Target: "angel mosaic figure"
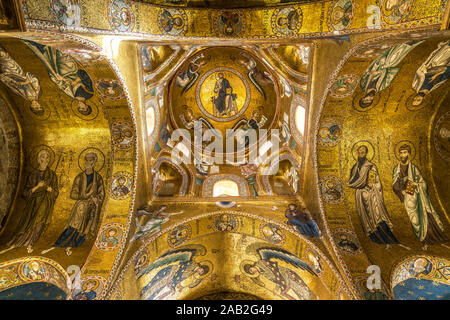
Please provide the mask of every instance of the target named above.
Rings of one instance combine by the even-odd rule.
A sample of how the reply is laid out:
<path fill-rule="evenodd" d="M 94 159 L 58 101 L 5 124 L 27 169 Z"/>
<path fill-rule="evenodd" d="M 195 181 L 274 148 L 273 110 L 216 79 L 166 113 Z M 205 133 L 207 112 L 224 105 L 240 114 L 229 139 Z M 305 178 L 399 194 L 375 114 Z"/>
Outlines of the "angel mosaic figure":
<path fill-rule="evenodd" d="M 446 82 L 450 76 L 450 40 L 438 43 L 438 48 L 433 51 L 417 70 L 413 80 L 412 87 L 416 93 L 416 94 L 412 102 L 413 106 L 418 106 L 422 104 L 425 96 L 429 94 L 432 91 L 436 89 Z"/>
<path fill-rule="evenodd" d="M 266 94 L 261 85 L 267 85 L 273 83 L 273 79 L 269 73 L 264 71 L 260 71 L 257 67 L 255 60 L 247 54 L 241 53 L 241 54 L 244 59 L 238 59 L 237 62 L 247 68 L 248 72 L 247 76 L 256 88 L 264 97 L 266 100 Z"/>
<path fill-rule="evenodd" d="M 391 82 L 395 79 L 400 70 L 399 63 L 416 47 L 424 41 L 411 41 L 392 46 L 392 47 L 386 50 L 376 59 L 372 62 L 363 75 L 360 82 L 360 86 L 364 90 L 365 94 L 359 101 L 359 106 L 364 109 L 372 105 L 376 94 L 390 86 Z"/>
<path fill-rule="evenodd" d="M 208 62 L 208 58 L 205 58 L 204 54 L 200 54 L 200 55 L 192 59 L 187 68 L 186 72 L 181 72 L 177 75 L 176 80 L 176 86 L 183 88 L 180 94 L 182 94 L 189 90 L 195 83 L 199 76 L 199 72 L 200 68 Z"/>
<path fill-rule="evenodd" d="M 92 114 L 92 108 L 85 102 L 94 96 L 94 92 L 92 80 L 86 71 L 79 68 L 75 60 L 70 56 L 57 49 L 31 41 L 23 41 L 42 62 L 46 68 L 50 78 L 60 90 L 73 99 L 75 99 L 78 103 L 77 108 L 79 113 L 86 116 Z"/>
<path fill-rule="evenodd" d="M 203 246 L 199 245 L 198 246 L 188 247 L 172 250 L 167 252 L 157 259 L 142 272 L 141 278 L 146 274 L 162 266 L 164 267 L 159 270 L 143 288 L 140 294 L 141 298 L 147 300 L 161 300 L 169 298 L 186 287 L 193 288 L 199 285 L 203 280 L 207 276 L 212 272 L 212 263 L 206 260 L 198 262 L 193 259 L 197 256 L 204 255 L 206 250 Z"/>
<path fill-rule="evenodd" d="M 237 121 L 233 126 L 227 135 L 227 138 L 230 138 L 231 136 L 235 136 L 239 145 L 244 145 L 244 143 L 247 148 L 249 144 L 249 138 L 246 134 L 247 131 L 252 129 L 255 130 L 261 129 L 264 125 L 268 119 L 263 115 L 262 115 L 260 111 L 262 108 L 253 111 L 252 116 L 249 120 L 243 118 Z"/>
<path fill-rule="evenodd" d="M 255 262 L 249 261 L 244 261 L 241 265 L 241 271 L 253 282 L 259 286 L 267 287 L 263 280 L 269 281 L 276 284 L 274 294 L 290 300 L 314 300 L 317 298 L 297 273 L 291 269 L 280 265 L 279 262 L 285 262 L 297 268 L 307 271 L 313 276 L 317 276 L 316 272 L 306 263 L 296 256 L 285 250 L 280 248 L 274 248 L 263 247 L 256 249 L 255 253 L 259 256 L 259 260 Z M 250 251 L 252 247 L 246 250 Z"/>
<path fill-rule="evenodd" d="M 3 83 L 15 93 L 31 103 L 30 109 L 34 114 L 39 115 L 44 114 L 44 110 L 37 100 L 38 100 L 42 93 L 39 79 L 32 73 L 23 71 L 19 64 L 10 56 L 6 49 L 0 46 L 0 81 Z"/>
<path fill-rule="evenodd" d="M 162 205 L 158 209 L 153 211 L 149 207 L 145 206 L 136 212 L 136 226 L 138 230 L 131 239 L 130 242 L 142 239 L 142 237 L 151 235 L 161 231 L 161 225 L 169 221 L 169 217 L 171 216 L 180 214 L 184 212 L 182 209 L 182 211 L 170 213 L 164 211 L 167 209 L 167 205 Z M 144 225 L 139 224 L 139 217 L 144 216 L 148 216 L 149 214 L 152 218 Z"/>

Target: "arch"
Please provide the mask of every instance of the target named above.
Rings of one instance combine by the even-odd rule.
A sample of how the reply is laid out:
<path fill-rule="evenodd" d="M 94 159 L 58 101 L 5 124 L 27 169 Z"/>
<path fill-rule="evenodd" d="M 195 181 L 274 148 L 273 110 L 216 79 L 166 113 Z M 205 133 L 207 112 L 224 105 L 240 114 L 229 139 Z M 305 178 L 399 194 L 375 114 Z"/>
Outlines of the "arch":
<path fill-rule="evenodd" d="M 307 127 L 307 104 L 305 99 L 297 94 L 294 98 L 291 104 L 290 113 L 290 129 L 295 140 L 300 146 L 304 145 Z M 299 124 L 297 120 L 299 110 L 303 110 L 303 117 L 298 120 L 303 120 Z"/>
<path fill-rule="evenodd" d="M 158 172 L 162 163 L 166 163 L 168 164 L 173 168 L 181 175 L 182 179 L 181 185 L 179 191 L 179 196 L 183 196 L 186 195 L 187 190 L 188 186 L 188 180 L 189 180 L 188 176 L 186 172 L 179 164 L 175 163 L 172 159 L 165 156 L 161 156 L 163 157 L 158 158 L 152 170 L 152 172 Z M 159 181 L 157 179 L 153 179 L 153 189 L 157 188 L 156 187 L 156 183 Z"/>
<path fill-rule="evenodd" d="M 213 192 L 213 187 L 218 181 L 225 180 L 231 181 L 235 183 L 238 187 L 239 192 L 239 196 L 244 197 L 249 196 L 250 194 L 248 189 L 248 185 L 245 179 L 236 175 L 222 174 L 217 174 L 219 175 L 214 175 L 206 178 L 203 184 L 202 193 L 203 197 L 214 197 Z"/>
<path fill-rule="evenodd" d="M 238 184 L 234 181 L 227 179 L 223 179 L 215 182 L 213 186 L 213 197 L 230 196 L 240 196 L 239 192 L 239 188 Z"/>
<path fill-rule="evenodd" d="M 268 195 L 273 195 L 274 192 L 269 179 L 271 175 L 267 174 L 272 171 L 274 167 L 278 165 L 284 160 L 286 160 L 290 162 L 292 166 L 292 168 L 296 168 L 293 170 L 299 170 L 300 166 L 297 161 L 291 153 L 285 153 L 280 156 L 278 160 L 277 160 L 268 167 L 265 171 L 266 174 L 263 177 L 263 184 L 266 191 Z M 299 180 L 297 181 L 298 185 L 297 188 L 301 187 L 300 186 L 300 182 Z M 299 193 L 298 192 L 298 188 L 296 193 L 295 194 Z"/>
<path fill-rule="evenodd" d="M 446 300 L 450 299 L 450 280 L 448 277 L 448 271 L 450 268 L 450 260 L 445 258 L 426 255 L 418 255 L 414 256 L 410 256 L 402 260 L 395 265 L 391 274 L 391 289 L 392 295 L 395 299 L 406 300 Z"/>
<path fill-rule="evenodd" d="M 297 299 L 352 299 L 351 294 L 334 266 L 315 244 L 295 231 L 290 227 L 283 223 L 251 213 L 225 210 L 207 213 L 185 219 L 174 224 L 145 240 L 141 247 L 133 254 L 118 276 L 109 293 L 107 298 L 128 299 L 137 299 L 142 292 L 141 298 L 166 299 L 194 299 L 200 296 L 221 291 L 236 291 L 257 296 L 263 299 L 289 299 L 293 297 Z M 245 281 L 245 275 L 241 274 L 242 286 L 234 281 L 234 277 L 226 271 L 230 265 L 234 265 L 238 273 L 252 272 L 251 265 L 257 263 L 265 258 L 258 253 L 266 250 L 270 251 L 282 259 L 283 255 L 302 260 L 310 271 L 293 268 L 289 272 L 294 272 L 309 285 L 306 291 L 313 294 L 298 297 L 294 292 L 290 297 L 260 286 L 251 281 Z M 169 252 L 177 255 L 185 250 L 193 253 L 193 262 L 203 266 L 206 272 L 194 277 L 200 281 L 194 281 L 195 286 L 188 290 L 174 292 L 170 289 L 160 290 L 148 290 L 153 285 L 148 285 L 155 274 L 160 271 L 153 268 L 153 263 Z M 247 239 L 240 255 L 236 255 L 228 251 L 216 251 L 210 244 L 222 242 L 225 248 L 242 244 L 243 238 Z M 226 283 L 226 287 L 214 281 L 218 278 L 223 280 L 219 283 Z M 124 285 L 128 287 L 133 286 L 134 290 L 124 290 Z M 195 230 L 199 232 L 182 232 L 182 230 Z M 228 262 L 225 269 L 223 263 L 224 259 Z M 175 234 L 178 241 L 174 244 Z M 212 256 L 213 251 L 217 252 Z"/>
<path fill-rule="evenodd" d="M 69 276 L 63 267 L 55 261 L 47 258 L 39 257 L 25 257 L 4 262 L 0 264 L 0 293 L 21 286 L 32 284 L 47 284 L 60 289 L 52 291 L 58 292 L 61 291 L 68 295 L 72 289 L 72 285 L 69 279 Z M 33 288 L 37 290 L 41 286 L 39 285 Z"/>

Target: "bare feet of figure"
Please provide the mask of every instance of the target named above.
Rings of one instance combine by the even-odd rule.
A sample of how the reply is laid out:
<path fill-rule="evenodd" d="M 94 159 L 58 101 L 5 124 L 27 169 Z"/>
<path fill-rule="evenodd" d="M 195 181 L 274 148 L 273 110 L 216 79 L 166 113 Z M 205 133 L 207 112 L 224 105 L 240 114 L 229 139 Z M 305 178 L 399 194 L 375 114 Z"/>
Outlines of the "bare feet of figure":
<path fill-rule="evenodd" d="M 69 247 L 67 247 L 66 249 L 66 253 L 69 257 L 72 253 L 71 248 Z"/>
<path fill-rule="evenodd" d="M 422 248 L 424 251 L 427 251 L 428 247 L 427 243 L 426 245 L 425 243 Z"/>
<path fill-rule="evenodd" d="M 32 253 L 33 252 L 33 248 L 30 246 L 28 246 L 27 249 L 27 253 Z"/>
<path fill-rule="evenodd" d="M 387 249 L 385 250 L 391 249 L 391 245 L 389 244 L 387 244 L 385 249 Z"/>

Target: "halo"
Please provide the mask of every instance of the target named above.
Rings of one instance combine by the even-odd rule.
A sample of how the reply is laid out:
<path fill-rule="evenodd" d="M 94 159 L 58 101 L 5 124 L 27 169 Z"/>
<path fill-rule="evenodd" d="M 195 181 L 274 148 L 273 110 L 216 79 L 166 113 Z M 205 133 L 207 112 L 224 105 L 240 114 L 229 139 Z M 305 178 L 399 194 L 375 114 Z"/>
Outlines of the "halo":
<path fill-rule="evenodd" d="M 401 146 L 405 144 L 410 146 L 411 149 L 410 160 L 414 160 L 416 154 L 416 150 L 414 145 L 411 141 L 407 140 L 402 140 L 397 143 L 394 148 L 394 153 L 397 160 L 400 160 L 399 153 L 399 149 Z"/>
<path fill-rule="evenodd" d="M 196 277 L 200 279 L 205 278 L 210 275 L 213 270 L 213 265 L 211 261 L 207 260 L 204 260 L 200 262 L 197 264 L 202 265 L 207 265 L 209 267 L 209 271 L 203 275 L 200 275 Z"/>
<path fill-rule="evenodd" d="M 99 172 L 103 169 L 105 162 L 105 157 L 103 153 L 100 149 L 93 147 L 89 147 L 80 152 L 78 159 L 78 165 L 81 171 L 85 171 L 81 164 L 81 161 L 84 160 L 85 155 L 92 152 L 96 153 L 98 158 L 94 167 L 95 171 Z"/>
<path fill-rule="evenodd" d="M 115 235 L 113 236 L 115 236 L 119 235 L 120 231 L 118 227 L 114 226 L 112 227 L 111 227 L 107 229 L 104 231 L 105 235 L 109 235 L 109 234 L 111 230 L 115 230 Z"/>
<path fill-rule="evenodd" d="M 277 27 L 281 27 L 284 28 L 288 26 L 283 26 L 279 25 L 278 20 L 279 22 L 279 19 L 283 18 L 288 19 L 286 15 L 287 14 L 278 14 L 276 17 L 276 23 Z"/>
<path fill-rule="evenodd" d="M 31 109 L 31 102 L 28 104 L 27 102 L 25 108 L 32 117 L 38 120 L 42 120 L 41 121 L 49 119 L 51 112 L 48 107 L 44 107 L 42 103 L 41 102 L 36 100 L 41 106 L 43 108 L 44 112 L 42 115 L 38 115 L 34 113 Z"/>
<path fill-rule="evenodd" d="M 91 289 L 94 291 L 98 288 L 100 284 L 99 280 L 95 279 L 89 279 L 84 282 L 83 281 L 82 290 L 85 291 L 86 289 L 86 285 L 90 282 L 94 282 L 96 283 L 94 287 Z"/>
<path fill-rule="evenodd" d="M 425 95 L 421 104 L 417 106 L 413 106 L 412 103 L 412 101 L 417 94 L 418 93 L 414 93 L 407 97 L 407 98 L 405 102 L 406 108 L 411 111 L 417 111 L 423 109 L 426 105 L 425 101 L 427 96 L 428 95 Z"/>
<path fill-rule="evenodd" d="M 245 265 L 252 264 L 250 265 L 254 265 L 255 263 L 255 261 L 247 259 L 241 262 L 240 267 L 239 267 L 241 272 L 247 276 L 251 278 L 255 278 L 259 276 L 259 272 L 253 275 L 247 273 L 244 269 Z"/>
<path fill-rule="evenodd" d="M 72 110 L 75 115 L 81 119 L 89 121 L 94 119 L 98 116 L 99 110 L 97 104 L 89 100 L 85 101 L 85 104 L 89 106 L 92 109 L 90 114 L 86 115 L 81 114 L 78 109 L 77 107 L 78 103 L 78 99 L 73 99 L 71 105 Z"/>
<path fill-rule="evenodd" d="M 146 265 L 149 260 L 149 257 L 148 252 L 144 251 L 136 258 L 135 264 L 135 268 L 140 268 Z M 143 261 L 139 263 L 139 262 L 143 256 L 144 257 Z"/>
<path fill-rule="evenodd" d="M 373 103 L 371 105 L 366 108 L 361 108 L 359 105 L 359 100 L 364 97 L 366 93 L 360 89 L 357 89 L 352 102 L 352 105 L 355 110 L 359 112 L 366 112 L 370 110 L 375 107 L 379 103 L 380 99 L 380 92 L 377 92 L 374 97 Z"/>
<path fill-rule="evenodd" d="M 50 159 L 47 167 L 50 168 L 52 165 L 55 159 L 55 154 L 52 148 L 46 145 L 38 145 L 33 148 L 30 153 L 30 162 L 31 166 L 35 169 L 37 169 L 39 166 L 37 162 L 37 157 L 38 153 L 42 150 L 47 150 L 50 156 Z"/>
<path fill-rule="evenodd" d="M 181 26 L 177 26 L 174 24 L 173 23 L 173 28 L 179 30 L 183 29 L 185 24 L 185 22 L 181 14 L 175 14 L 171 17 L 174 19 L 177 18 L 177 17 L 181 19 L 182 23 L 182 25 Z"/>
<path fill-rule="evenodd" d="M 357 154 L 357 150 L 358 150 L 360 146 L 365 146 L 369 149 L 368 150 L 366 157 L 370 162 L 372 160 L 375 154 L 375 151 L 373 145 L 369 141 L 365 140 L 362 140 L 357 142 L 353 145 L 351 152 L 354 160 L 357 161 L 358 157 Z"/>

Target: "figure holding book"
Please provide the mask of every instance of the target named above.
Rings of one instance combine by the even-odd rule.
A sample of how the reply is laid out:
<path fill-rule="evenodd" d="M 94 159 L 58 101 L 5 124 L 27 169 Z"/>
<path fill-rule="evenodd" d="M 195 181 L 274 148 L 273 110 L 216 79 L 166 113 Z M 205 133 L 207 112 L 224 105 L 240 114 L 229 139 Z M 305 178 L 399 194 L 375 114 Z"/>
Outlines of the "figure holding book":
<path fill-rule="evenodd" d="M 426 250 L 429 245 L 448 241 L 447 237 L 443 234 L 444 227 L 438 215 L 432 205 L 427 188 L 427 184 L 422 175 L 418 167 L 411 162 L 410 158 L 411 152 L 411 148 L 407 143 L 399 147 L 399 153 L 400 163 L 393 169 L 393 190 L 401 201 L 403 202 L 412 226 L 413 232 L 423 244 L 423 249 Z"/>

